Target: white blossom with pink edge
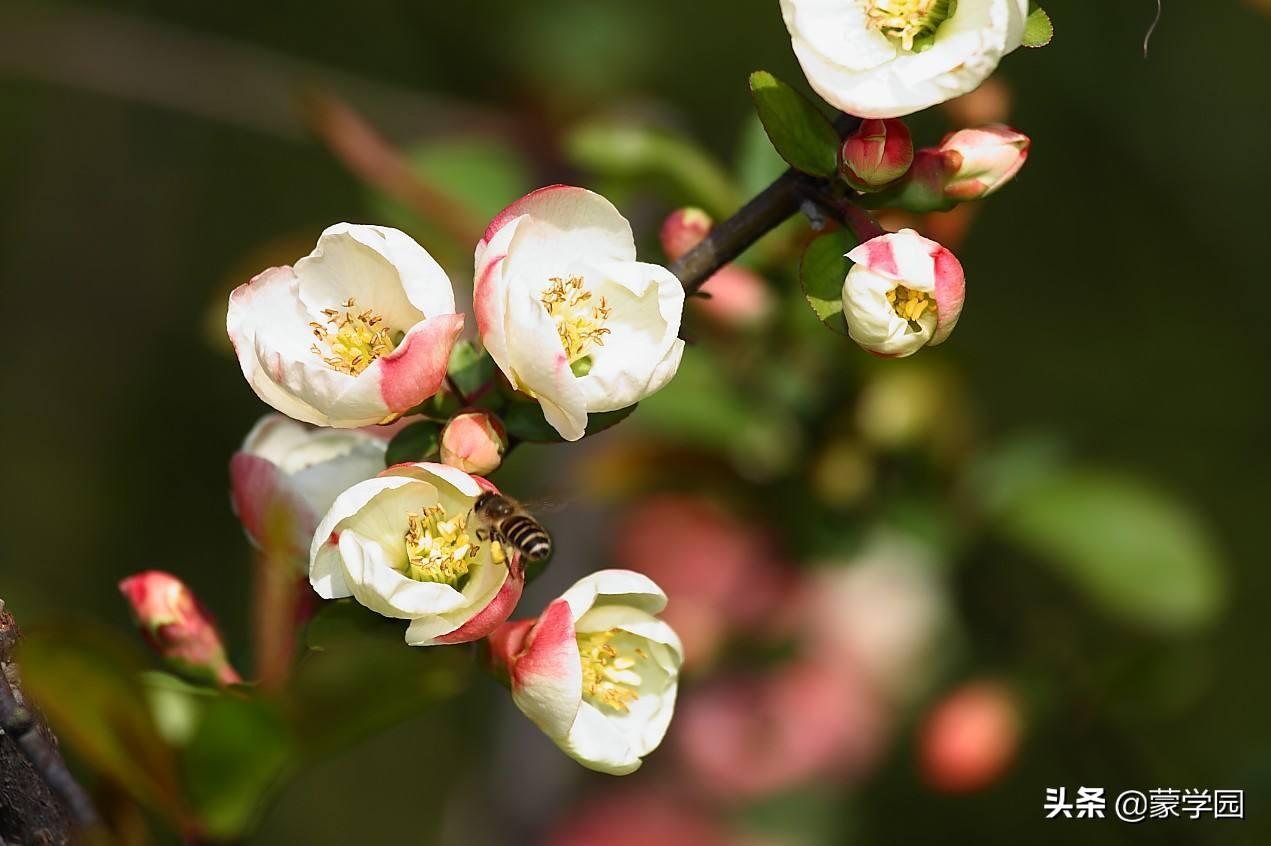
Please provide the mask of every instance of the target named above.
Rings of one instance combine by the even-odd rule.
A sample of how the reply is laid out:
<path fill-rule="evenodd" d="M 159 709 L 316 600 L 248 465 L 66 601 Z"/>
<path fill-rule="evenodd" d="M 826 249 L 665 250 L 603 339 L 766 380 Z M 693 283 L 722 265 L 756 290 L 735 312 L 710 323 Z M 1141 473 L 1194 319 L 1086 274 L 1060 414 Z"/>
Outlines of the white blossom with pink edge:
<path fill-rule="evenodd" d="M 294 265 L 268 269 L 235 290 L 229 300 L 226 326 L 244 376 L 262 400 L 293 419 L 321 426 L 352 428 L 392 421 L 437 392 L 444 380 L 450 351 L 463 326 L 463 316 L 455 313 L 453 289 L 443 270 L 427 252 L 407 235 L 393 228 L 342 223 L 324 230 L 314 251 Z"/>
<path fill-rule="evenodd" d="M 842 111 L 864 118 L 890 118 L 908 115 L 974 90 L 995 70 L 1002 57 L 1021 46 L 1030 0 L 888 0 L 781 0 L 782 13 L 798 60 L 812 88 L 829 103 Z"/>
<path fill-rule="evenodd" d="M 845 256 L 854 263 L 845 280 L 843 291 L 843 306 L 850 337 L 869 352 L 885 357 L 906 357 L 929 345 L 937 345 L 947 339 L 958 321 L 965 297 L 965 279 L 962 265 L 947 248 L 909 229 L 872 238 L 854 249 Z"/>
<path fill-rule="evenodd" d="M 371 478 L 384 469 L 386 441 L 364 431 L 314 428 L 278 414 L 267 414 L 255 424 L 230 462 L 231 503 L 250 540 L 258 547 L 284 543 L 303 571 L 314 531 L 339 494 L 356 483 Z"/>
<path fill-rule="evenodd" d="M 410 620 L 405 639 L 409 645 L 424 646 L 474 641 L 484 637 L 508 619 L 519 599 L 524 586 L 516 553 L 484 538 L 473 514 L 473 501 L 484 491 L 496 491 L 488 481 L 439 463 L 400 464 L 346 490 L 335 501 L 315 532 L 310 552 L 310 583 L 325 600 L 352 597 L 369 609 L 387 617 Z"/>
<path fill-rule="evenodd" d="M 478 328 L 487 350 L 514 388 L 539 399 L 547 421 L 567 440 L 578 440 L 585 434 L 588 413 L 610 411 L 631 406 L 664 386 L 676 372 L 685 345 L 678 337 L 685 297 L 680 282 L 663 266 L 638 262 L 630 224 L 607 199 L 585 189 L 558 185 L 535 191 L 505 209 L 493 220 L 476 249 L 474 302 Z"/>
<path fill-rule="evenodd" d="M 489 637 L 492 657 L 507 669 L 515 704 L 564 752 L 589 769 L 619 776 L 639 769 L 643 758 L 660 745 L 673 715 L 683 651 L 675 631 L 655 615 L 665 607 L 666 595 L 648 577 L 626 570 L 604 570 L 586 576 L 549 605 L 538 619 L 508 623 Z"/>

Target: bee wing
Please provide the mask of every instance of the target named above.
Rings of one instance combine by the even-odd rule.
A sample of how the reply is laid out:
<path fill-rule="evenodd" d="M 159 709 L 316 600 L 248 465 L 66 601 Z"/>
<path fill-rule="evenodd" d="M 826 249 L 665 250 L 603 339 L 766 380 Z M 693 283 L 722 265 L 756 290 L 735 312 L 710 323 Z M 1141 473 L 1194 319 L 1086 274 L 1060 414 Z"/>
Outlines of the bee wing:
<path fill-rule="evenodd" d="M 555 513 L 564 510 L 572 501 L 572 497 L 567 497 L 563 495 L 546 495 L 522 501 L 522 507 L 534 514 Z"/>

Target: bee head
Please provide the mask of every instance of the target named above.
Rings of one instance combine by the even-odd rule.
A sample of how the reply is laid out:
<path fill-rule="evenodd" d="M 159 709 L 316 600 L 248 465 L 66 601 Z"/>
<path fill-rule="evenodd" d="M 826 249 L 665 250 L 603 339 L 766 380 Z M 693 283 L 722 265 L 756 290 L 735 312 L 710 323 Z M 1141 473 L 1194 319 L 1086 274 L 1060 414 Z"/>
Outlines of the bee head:
<path fill-rule="evenodd" d="M 474 509 L 477 514 L 493 519 L 505 518 L 513 513 L 514 509 L 511 503 L 502 495 L 487 491 L 479 495 L 474 503 Z"/>

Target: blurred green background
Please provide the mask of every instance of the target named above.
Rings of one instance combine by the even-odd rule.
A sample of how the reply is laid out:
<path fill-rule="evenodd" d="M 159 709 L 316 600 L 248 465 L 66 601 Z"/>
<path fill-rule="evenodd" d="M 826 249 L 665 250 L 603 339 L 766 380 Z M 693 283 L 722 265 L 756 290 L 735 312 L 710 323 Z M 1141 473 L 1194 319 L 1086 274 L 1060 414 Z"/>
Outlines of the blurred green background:
<path fill-rule="evenodd" d="M 340 220 L 378 222 L 384 207 L 306 128 L 298 98 L 314 88 L 338 92 L 399 145 L 477 133 L 520 148 L 539 183 L 586 179 L 558 153 L 568 125 L 619 109 L 671 129 L 731 163 L 751 113 L 745 75 L 761 66 L 803 86 L 775 0 L 538 0 L 534 2 L 122 2 L 76 5 L 6 2 L 0 9 L 0 275 L 7 307 L 0 430 L 8 447 L 0 522 L 0 595 L 26 627 L 73 616 L 129 625 L 114 583 L 136 569 L 159 567 L 179 573 L 219 615 L 233 654 L 246 654 L 250 553 L 227 503 L 226 461 L 262 412 L 217 333 L 226 292 L 260 268 L 304 255 L 323 227 Z M 1271 835 L 1271 683 L 1265 519 L 1271 495 L 1271 337 L 1262 325 L 1271 139 L 1267 14 L 1251 1 L 1168 2 L 1146 60 L 1141 45 L 1154 3 L 1052 3 L 1056 43 L 1010 56 L 999 71 L 1015 94 L 1011 122 L 1034 138 L 1032 159 L 1017 182 L 985 205 L 959 255 L 969 274 L 969 305 L 953 341 L 928 355 L 962 374 L 979 426 L 990 435 L 1043 431 L 1085 459 L 1145 477 L 1191 507 L 1212 529 L 1225 562 L 1228 600 L 1215 624 L 1161 637 L 1088 609 L 1059 580 L 988 543 L 958 575 L 958 603 L 977 670 L 1046 665 L 1057 652 L 1078 669 L 1025 738 L 1017 765 L 988 791 L 950 798 L 923 787 L 903 736 L 878 773 L 848 798 L 825 786 L 767 812 L 784 843 L 1073 842 L 1265 843 Z M 266 812 L 253 842 L 521 843 L 538 841 L 583 792 L 604 782 L 567 762 L 516 713 L 498 687 L 479 678 L 462 697 L 301 775 Z M 1041 822 L 1045 786 L 1233 787 L 1247 790 L 1244 823 Z M 581 536 L 525 598 L 530 614 L 584 570 L 604 564 L 606 514 L 578 507 Z M 616 196 L 648 246 L 675 193 L 627 187 Z M 1008 620 L 1017 611 L 1035 621 L 1041 643 L 1022 642 Z M 521 452 L 512 471 L 528 478 L 553 447 Z M 457 259 L 448 268 L 459 289 L 470 283 L 470 266 Z M 936 142 L 937 123 L 917 120 L 920 141 Z M 860 351 L 843 345 L 844 369 L 859 367 Z"/>

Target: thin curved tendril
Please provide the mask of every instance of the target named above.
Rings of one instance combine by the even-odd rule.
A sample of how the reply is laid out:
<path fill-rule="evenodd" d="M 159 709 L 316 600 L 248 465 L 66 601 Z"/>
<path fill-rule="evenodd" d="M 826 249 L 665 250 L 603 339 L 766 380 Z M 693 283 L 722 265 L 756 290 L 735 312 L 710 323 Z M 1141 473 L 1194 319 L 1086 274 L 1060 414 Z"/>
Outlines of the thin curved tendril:
<path fill-rule="evenodd" d="M 1144 58 L 1147 58 L 1149 43 L 1160 21 L 1162 14 L 1162 0 L 1157 0 L 1157 10 L 1156 15 L 1151 24 L 1145 36 L 1143 44 L 1143 50 Z"/>

